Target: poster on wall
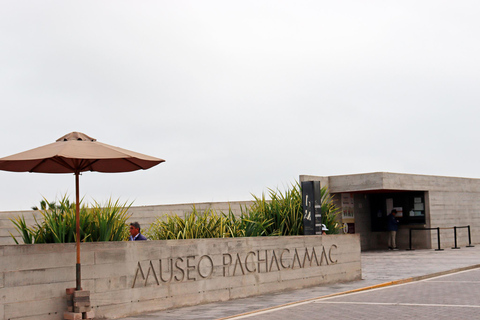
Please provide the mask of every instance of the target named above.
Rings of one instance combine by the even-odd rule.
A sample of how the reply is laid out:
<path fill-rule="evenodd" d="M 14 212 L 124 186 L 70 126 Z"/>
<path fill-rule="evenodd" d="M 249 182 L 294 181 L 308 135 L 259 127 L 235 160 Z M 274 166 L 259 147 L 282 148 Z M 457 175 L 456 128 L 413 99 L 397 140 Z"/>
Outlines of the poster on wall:
<path fill-rule="evenodd" d="M 387 198 L 386 200 L 386 204 L 387 216 L 392 211 L 393 207 L 393 198 Z"/>
<path fill-rule="evenodd" d="M 355 233 L 354 207 L 354 198 L 353 194 L 349 193 L 342 193 L 341 195 L 342 217 L 342 221 L 344 224 L 344 233 Z"/>
<path fill-rule="evenodd" d="M 341 194 L 342 212 L 342 220 L 350 219 L 354 219 L 354 201 L 353 194 L 349 193 L 343 193 Z"/>

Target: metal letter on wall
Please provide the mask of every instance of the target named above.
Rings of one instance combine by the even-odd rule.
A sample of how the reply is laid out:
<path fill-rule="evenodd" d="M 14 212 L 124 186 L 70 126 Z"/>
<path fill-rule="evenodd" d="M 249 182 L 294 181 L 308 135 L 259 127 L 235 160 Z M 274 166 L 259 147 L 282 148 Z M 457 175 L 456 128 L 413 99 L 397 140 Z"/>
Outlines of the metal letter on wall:
<path fill-rule="evenodd" d="M 322 233 L 321 226 L 321 189 L 319 181 L 305 181 L 301 183 L 302 193 L 303 222 L 304 230 L 304 235 L 313 235 Z"/>

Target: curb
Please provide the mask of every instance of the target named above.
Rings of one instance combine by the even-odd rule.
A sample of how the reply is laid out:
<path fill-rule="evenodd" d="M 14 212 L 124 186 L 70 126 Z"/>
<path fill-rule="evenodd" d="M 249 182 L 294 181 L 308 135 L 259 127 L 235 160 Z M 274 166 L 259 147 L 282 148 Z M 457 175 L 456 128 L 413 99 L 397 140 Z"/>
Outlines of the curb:
<path fill-rule="evenodd" d="M 480 268 L 480 264 L 464 267 L 443 271 L 421 276 L 419 276 L 392 281 L 366 287 L 335 293 L 330 294 L 322 296 L 288 303 L 280 305 L 262 309 L 260 309 L 231 316 L 215 319 L 220 320 L 235 319 L 235 318 L 273 310 L 289 306 L 311 302 L 317 300 L 338 296 L 370 290 L 385 287 L 419 281 L 437 277 L 445 275 L 469 270 Z"/>

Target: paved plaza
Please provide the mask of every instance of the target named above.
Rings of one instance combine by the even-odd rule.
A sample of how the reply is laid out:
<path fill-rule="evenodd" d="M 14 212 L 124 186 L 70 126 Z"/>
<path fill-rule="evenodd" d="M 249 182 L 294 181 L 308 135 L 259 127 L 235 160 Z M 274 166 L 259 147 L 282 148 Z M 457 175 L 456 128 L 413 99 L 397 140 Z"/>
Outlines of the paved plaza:
<path fill-rule="evenodd" d="M 441 251 L 430 250 L 398 251 L 378 251 L 362 253 L 362 280 L 345 283 L 334 284 L 228 301 L 156 312 L 124 318 L 126 320 L 209 319 L 318 319 L 323 313 L 330 318 L 345 319 L 415 319 L 478 319 L 480 312 L 480 245 L 472 248 L 448 249 Z"/>
<path fill-rule="evenodd" d="M 229 319 L 262 319 L 266 320 L 285 319 L 307 320 L 320 318 L 323 313 L 330 318 L 343 319 L 473 319 L 479 319 L 480 305 L 480 268 L 467 270 L 428 279 L 352 293 L 329 298 L 321 298 L 306 302 L 287 305 L 262 312 L 258 312 L 236 317 L 229 317 Z"/>

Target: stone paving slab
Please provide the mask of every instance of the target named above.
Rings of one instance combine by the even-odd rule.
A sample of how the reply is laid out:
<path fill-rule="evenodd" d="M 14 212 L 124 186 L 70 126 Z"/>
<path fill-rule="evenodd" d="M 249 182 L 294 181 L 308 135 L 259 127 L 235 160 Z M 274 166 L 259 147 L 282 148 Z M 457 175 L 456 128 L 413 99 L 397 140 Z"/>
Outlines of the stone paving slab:
<path fill-rule="evenodd" d="M 254 311 L 321 297 L 329 295 L 373 286 L 377 286 L 403 279 L 408 279 L 426 277 L 433 274 L 446 273 L 459 269 L 480 266 L 480 245 L 472 248 L 452 249 L 447 249 L 443 251 L 427 250 L 374 251 L 362 252 L 362 280 L 345 283 L 313 287 L 228 301 L 162 311 L 124 318 L 122 319 L 129 320 L 198 319 L 222 319 L 231 318 L 237 315 Z M 354 315 L 354 319 L 373 319 L 369 317 L 362 318 L 362 309 L 371 310 L 370 306 L 362 306 L 346 304 L 341 308 L 337 305 L 323 305 L 323 311 L 315 310 L 307 319 L 318 318 L 316 313 L 326 312 L 329 317 L 335 317 L 338 312 L 339 319 L 348 319 L 350 313 Z M 303 314 L 288 315 L 289 311 L 284 314 L 277 315 L 276 319 L 303 319 Z M 402 307 L 407 314 L 418 311 L 425 310 L 426 306 L 419 307 L 406 305 Z M 456 319 L 472 319 L 476 317 L 468 317 L 470 309 L 458 307 L 462 317 L 449 317 Z M 389 310 L 393 307 L 388 303 L 387 305 L 377 305 L 379 314 L 385 315 L 382 309 Z M 414 292 L 405 292 L 405 296 L 414 295 Z M 424 319 L 421 314 L 415 317 L 419 319 Z M 477 315 L 480 309 L 476 308 L 470 308 L 475 310 Z M 404 319 L 412 319 L 412 313 Z M 479 273 L 474 273 L 476 280 Z M 461 277 L 461 273 L 455 276 Z M 476 281 L 469 278 L 469 281 Z"/>
<path fill-rule="evenodd" d="M 404 319 L 477 319 L 480 311 L 480 269 L 473 269 L 453 274 L 399 285 L 395 285 L 356 293 L 347 294 L 330 298 L 325 298 L 278 308 L 268 311 L 230 318 L 234 320 L 246 319 L 251 320 L 261 319 L 266 320 L 289 319 L 320 319 L 324 313 L 330 318 L 335 317 L 342 319 L 383 319 L 387 318 L 391 320 Z"/>

